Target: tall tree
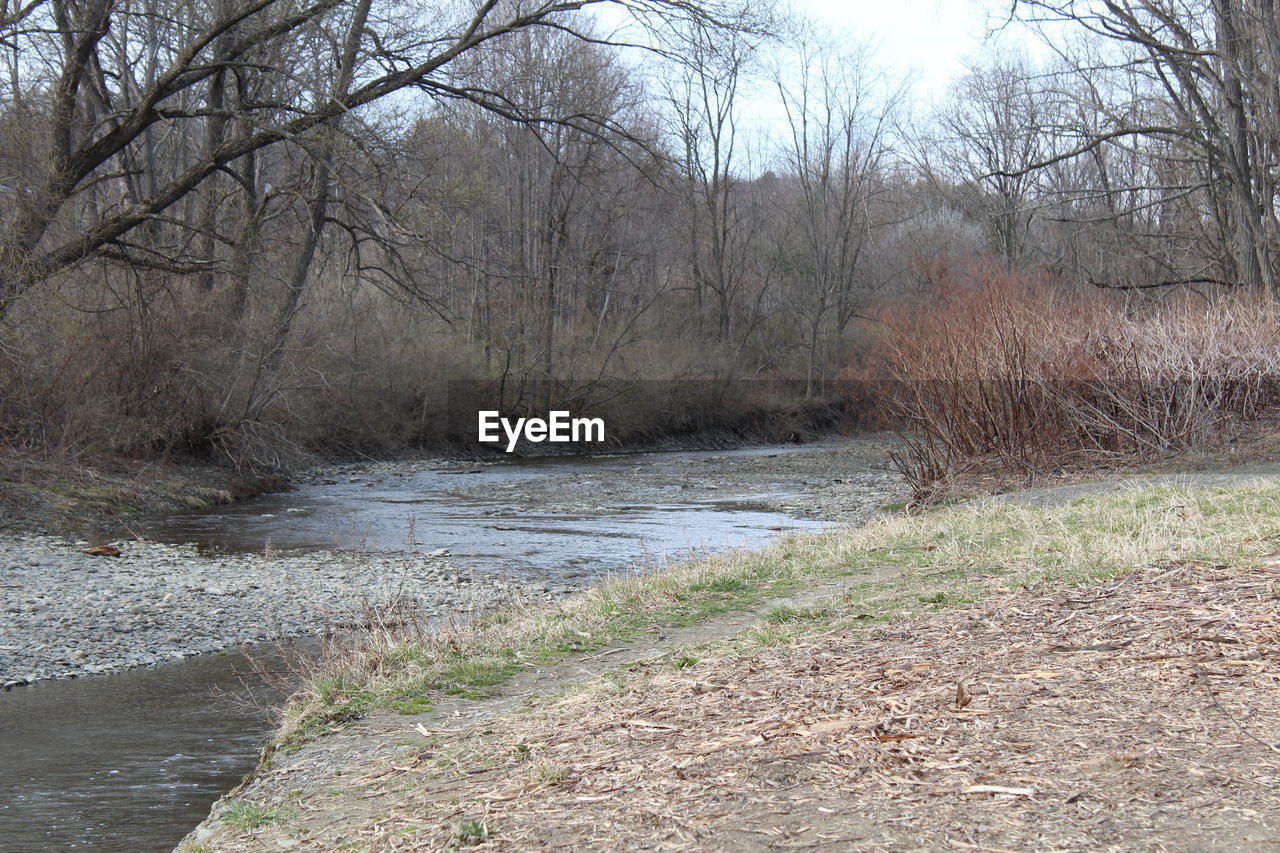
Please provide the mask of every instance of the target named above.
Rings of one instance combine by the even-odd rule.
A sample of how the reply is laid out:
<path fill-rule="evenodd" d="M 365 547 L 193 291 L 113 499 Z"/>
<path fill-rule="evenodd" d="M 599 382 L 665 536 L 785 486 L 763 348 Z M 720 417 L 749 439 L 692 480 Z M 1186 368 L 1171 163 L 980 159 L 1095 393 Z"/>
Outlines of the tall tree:
<path fill-rule="evenodd" d="M 459 59 L 482 46 L 523 30 L 548 27 L 579 36 L 573 21 L 584 9 L 614 0 L 544 0 L 532 3 L 479 0 L 413 12 L 391 2 L 367 7 L 360 28 L 344 29 L 363 5 L 359 0 L 221 0 L 209 9 L 180 0 L 34 0 L 25 6 L 5 6 L 0 23 L 0 42 L 13 48 L 5 57 L 14 86 L 6 105 L 47 101 L 41 134 L 44 150 L 39 167 L 18 189 L 11 213 L 0 226 L 0 319 L 22 295 L 54 274 L 94 256 L 178 274 L 202 274 L 212 261 L 208 240 L 189 241 L 191 232 L 209 232 L 208 216 L 173 216 L 173 210 L 214 176 L 227 173 L 234 163 L 270 146 L 332 131 L 339 116 L 412 88 L 435 98 L 463 98 L 514 119 L 522 119 L 499 94 L 451 75 Z M 651 26 L 666 27 L 691 20 L 712 28 L 729 24 L 733 11 L 711 3 L 694 4 L 678 0 L 641 0 L 622 4 L 634 16 Z M 129 183 L 157 132 L 206 142 L 177 152 L 173 170 L 161 177 L 152 169 L 142 198 L 124 200 L 112 187 Z M 297 87 L 297 47 L 325 33 L 348 33 L 351 41 L 338 51 L 335 79 Z M 277 80 L 267 104 L 248 103 L 227 97 L 227 78 L 251 70 L 257 77 Z M 169 38 L 164 44 L 144 38 L 109 51 L 111 32 L 136 30 L 135 21 L 158 19 Z M 179 232 L 166 246 L 144 245 L 135 239 L 138 227 L 155 222 Z M 141 86 L 122 85 L 133 63 L 149 67 Z"/>
<path fill-rule="evenodd" d="M 1138 108 L 1110 127 L 1095 130 L 1077 145 L 1054 155 L 1050 161 L 1076 156 L 1103 146 L 1149 143 L 1150 154 L 1199 170 L 1207 209 L 1217 225 L 1213 242 L 1221 246 L 1217 275 L 1203 278 L 1229 284 L 1274 291 L 1280 278 L 1280 224 L 1276 211 L 1276 166 L 1280 140 L 1275 80 L 1280 72 L 1280 19 L 1271 0 L 1103 0 L 1097 3 L 1080 0 L 1019 0 L 1014 9 L 1028 19 L 1074 24 L 1095 43 L 1109 44 L 1110 51 L 1070 56 L 1080 74 L 1095 77 L 1105 74 L 1138 76 L 1145 84 L 1135 91 L 1139 100 L 1157 96 L 1168 110 L 1162 114 Z"/>

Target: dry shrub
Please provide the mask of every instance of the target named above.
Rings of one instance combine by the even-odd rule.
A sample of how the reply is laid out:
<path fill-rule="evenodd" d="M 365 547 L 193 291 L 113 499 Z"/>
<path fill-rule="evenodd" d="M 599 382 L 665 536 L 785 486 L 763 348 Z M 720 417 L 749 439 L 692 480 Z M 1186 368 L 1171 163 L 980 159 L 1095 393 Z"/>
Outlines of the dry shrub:
<path fill-rule="evenodd" d="M 70 284 L 40 301 L 29 301 L 0 332 L 0 448 L 72 462 L 101 453 L 137 456 L 170 455 L 210 459 L 260 471 L 293 467 L 311 454 L 385 453 L 405 447 L 422 433 L 423 401 L 441 396 L 447 378 L 470 368 L 454 334 L 440 325 L 423 327 L 424 309 L 415 311 L 385 299 L 338 299 L 320 282 L 298 324 L 298 330 L 275 361 L 270 350 L 275 303 L 266 297 L 255 298 L 241 315 L 234 312 L 224 293 L 207 294 L 162 282 L 141 297 L 122 280 L 121 299 L 101 297 L 100 288 Z"/>
<path fill-rule="evenodd" d="M 611 442 L 640 445 L 692 434 L 766 440 L 810 436 L 835 422 L 824 400 L 806 400 L 793 383 L 758 377 L 737 347 L 653 326 L 613 329 L 599 322 L 558 325 L 549 378 L 536 332 L 505 332 L 491 340 L 467 335 L 467 324 L 441 317 L 428 305 L 324 274 L 311 283 L 284 347 L 273 350 L 280 295 L 267 281 L 238 304 L 230 290 L 202 291 L 187 281 L 109 270 L 101 281 L 68 279 L 24 302 L 0 325 L 0 457 L 23 455 L 79 465 L 99 454 L 210 460 L 261 473 L 289 469 L 317 456 L 389 455 L 410 447 L 466 446 L 475 440 L 475 411 L 496 402 L 506 414 L 541 415 L 550 407 L 605 418 Z M 503 389 L 498 401 L 454 397 L 455 387 L 469 382 Z M 450 412 L 465 412 L 465 435 L 454 437 Z"/>
<path fill-rule="evenodd" d="M 879 379 L 877 398 L 903 436 L 904 450 L 893 458 L 920 500 L 931 496 L 971 465 L 982 462 L 1031 475 L 1043 469 L 1102 458 L 1141 460 L 1176 451 L 1206 449 L 1233 435 L 1233 428 L 1257 419 L 1276 402 L 1280 383 L 1280 317 L 1274 304 L 1264 296 L 1219 294 L 1211 298 L 1182 294 L 1140 304 L 1117 295 L 1069 286 L 1043 270 L 1009 270 L 981 259 L 935 265 L 928 276 L 935 289 L 929 305 L 883 312 L 883 328 L 862 375 Z"/>

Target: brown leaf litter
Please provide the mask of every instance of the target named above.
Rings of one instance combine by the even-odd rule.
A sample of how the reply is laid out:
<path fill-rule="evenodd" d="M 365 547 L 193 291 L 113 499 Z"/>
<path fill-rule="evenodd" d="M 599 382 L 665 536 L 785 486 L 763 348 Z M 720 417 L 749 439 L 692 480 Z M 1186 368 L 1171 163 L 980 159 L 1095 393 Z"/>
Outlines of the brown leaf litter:
<path fill-rule="evenodd" d="M 661 669 L 590 689 L 425 750 L 415 763 L 368 771 L 343 794 L 349 798 L 376 798 L 378 810 L 312 824 L 295 849 L 437 850 L 456 846 L 508 850 L 1227 850 L 1280 849 L 1280 569 L 1244 569 L 1187 562 L 1138 571 L 1119 582 L 1063 593 L 1003 592 L 979 603 L 868 626 L 840 627 L 777 647 L 737 653 L 684 670 Z"/>

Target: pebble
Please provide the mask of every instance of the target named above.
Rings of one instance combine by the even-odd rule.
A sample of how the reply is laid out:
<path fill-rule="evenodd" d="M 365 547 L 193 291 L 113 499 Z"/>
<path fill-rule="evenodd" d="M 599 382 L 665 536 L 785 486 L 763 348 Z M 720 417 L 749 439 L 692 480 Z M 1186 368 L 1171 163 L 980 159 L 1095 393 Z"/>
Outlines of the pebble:
<path fill-rule="evenodd" d="M 46 534 L 0 535 L 0 690 L 41 680 L 115 671 L 214 652 L 253 638 L 261 640 L 320 634 L 362 612 L 366 602 L 389 601 L 403 582 L 425 618 L 479 611 L 511 597 L 543 600 L 572 592 L 573 585 L 548 586 L 541 581 L 508 580 L 449 563 L 449 549 L 441 548 L 426 555 L 412 553 L 360 554 L 337 552 L 207 555 L 189 546 L 118 541 L 124 555 L 109 561 L 79 553 L 86 544 Z"/>
<path fill-rule="evenodd" d="M 474 612 L 511 598 L 545 600 L 573 592 L 592 581 L 592 572 L 563 563 L 536 580 L 515 580 L 453 564 L 448 547 L 422 553 L 293 552 L 265 554 L 201 554 L 195 547 L 119 541 L 123 556 L 109 559 L 81 554 L 80 549 L 99 544 L 33 533 L 0 536 L 0 689 L 31 681 L 110 671 L 217 651 L 248 638 L 272 639 L 319 634 L 345 623 L 359 624 L 366 602 L 388 601 L 405 589 L 426 619 Z M 686 488 L 717 497 L 731 491 L 771 492 L 768 507 L 835 521 L 862 521 L 893 496 L 900 483 L 875 439 L 790 455 L 743 457 L 726 469 L 712 456 L 681 462 L 690 474 L 653 471 L 647 486 L 614 478 L 597 487 L 582 479 L 490 484 L 486 490 L 504 489 L 503 500 L 551 513 L 610 514 L 635 504 L 638 487 L 655 496 L 664 488 Z M 371 484 L 381 476 L 437 470 L 439 460 L 399 461 L 316 467 L 298 479 L 336 485 L 342 482 Z M 499 519 L 496 529 L 515 529 L 508 521 L 511 506 L 485 511 Z M 302 507 L 289 507 L 282 514 L 294 514 Z M 777 484 L 793 485 L 779 494 Z"/>

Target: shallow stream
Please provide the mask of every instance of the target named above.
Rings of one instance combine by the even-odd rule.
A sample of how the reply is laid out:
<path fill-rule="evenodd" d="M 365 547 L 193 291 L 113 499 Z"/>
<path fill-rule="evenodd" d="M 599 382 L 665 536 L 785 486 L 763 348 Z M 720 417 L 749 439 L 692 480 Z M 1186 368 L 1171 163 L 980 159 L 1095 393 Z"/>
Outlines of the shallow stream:
<path fill-rule="evenodd" d="M 788 449 L 529 460 L 499 464 L 385 465 L 315 479 L 295 490 L 210 510 L 140 521 L 136 529 L 150 539 L 234 551 L 351 549 L 377 551 L 410 549 L 441 553 L 457 564 L 496 574 L 544 580 L 549 588 L 580 585 L 607 573 L 633 570 L 700 551 L 758 544 L 782 532 L 822 526 L 775 509 L 788 483 L 741 486 L 688 479 L 712 458 L 786 454 Z M 207 812 L 212 802 L 250 770 L 270 727 L 270 710 L 288 676 L 276 648 L 253 653 L 277 675 L 265 683 L 238 653 L 198 657 L 154 668 L 19 687 L 0 695 L 0 847 L 6 853 L 72 850 L 130 853 L 170 850 Z M 645 487 L 631 489 L 631 474 L 643 468 Z"/>

